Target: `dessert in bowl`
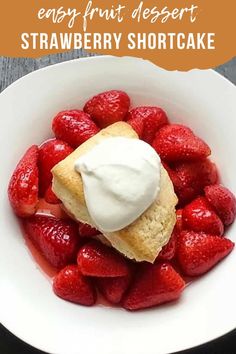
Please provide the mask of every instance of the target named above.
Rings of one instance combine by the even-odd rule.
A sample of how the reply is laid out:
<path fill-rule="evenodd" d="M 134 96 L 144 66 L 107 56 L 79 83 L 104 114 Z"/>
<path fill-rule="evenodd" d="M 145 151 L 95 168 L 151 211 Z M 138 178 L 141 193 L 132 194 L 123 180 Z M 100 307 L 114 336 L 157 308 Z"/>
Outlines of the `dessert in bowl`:
<path fill-rule="evenodd" d="M 235 215 L 235 198 L 229 190 L 219 184 L 216 166 L 209 158 L 211 151 L 204 135 L 192 131 L 186 115 L 184 123 L 175 105 L 163 100 L 164 87 L 155 99 L 153 88 L 143 94 L 139 85 L 138 94 L 116 80 L 103 89 L 115 89 L 99 94 L 102 90 L 92 90 L 86 95 L 86 87 L 80 87 L 80 97 L 84 91 L 84 100 L 76 99 L 75 91 L 68 99 L 74 102 L 56 107 L 47 122 L 54 117 L 52 127 L 55 137 L 46 134 L 41 140 L 37 136 L 16 169 L 10 182 L 9 197 L 16 214 L 23 219 L 24 230 L 46 259 L 57 270 L 53 282 L 54 292 L 62 298 L 84 305 L 93 305 L 96 300 L 96 288 L 110 302 L 129 310 L 139 310 L 146 307 L 152 307 L 181 297 L 180 301 L 157 312 L 154 308 L 148 312 L 141 311 L 137 318 L 148 322 L 152 310 L 153 316 L 162 314 L 167 319 L 174 306 L 183 312 L 183 298 L 185 291 L 207 278 L 208 274 L 186 289 L 189 280 L 210 270 L 233 249 L 233 240 L 222 236 L 225 227 L 232 223 Z M 38 203 L 38 196 L 65 209 L 62 219 L 42 214 L 42 209 Z M 101 311 L 122 311 L 118 308 L 102 308 L 96 305 L 90 310 L 77 305 L 79 313 L 84 315 L 93 309 L 97 315 Z M 64 309 L 63 300 L 50 296 L 50 305 L 54 308 L 53 301 Z M 123 67 L 124 59 L 103 58 L 115 62 Z M 226 265 L 225 261 L 210 272 L 220 272 L 220 267 Z M 146 71 L 156 68 L 147 63 Z M 174 118 L 171 112 L 173 108 L 178 112 Z M 125 59 L 138 64 L 140 61 Z M 148 78 L 151 86 L 153 81 Z"/>

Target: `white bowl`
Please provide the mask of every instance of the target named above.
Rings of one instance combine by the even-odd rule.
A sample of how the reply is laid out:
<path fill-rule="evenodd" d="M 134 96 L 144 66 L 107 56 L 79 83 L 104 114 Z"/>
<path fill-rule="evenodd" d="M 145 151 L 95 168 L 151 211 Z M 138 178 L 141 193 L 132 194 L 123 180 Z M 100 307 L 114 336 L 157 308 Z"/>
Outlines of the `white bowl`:
<path fill-rule="evenodd" d="M 144 60 L 126 57 L 120 58 L 103 56 L 76 60 L 48 67 L 30 74 L 15 82 L 0 95 L 1 123 L 1 170 L 0 233 L 1 237 L 0 258 L 0 317 L 2 324 L 18 337 L 35 347 L 48 352 L 58 354 L 82 353 L 87 354 L 144 354 L 168 353 L 198 345 L 222 335 L 235 328 L 236 319 L 236 284 L 235 280 L 236 250 L 210 272 L 186 288 L 180 301 L 153 309 L 132 313 L 122 309 L 97 306 L 90 308 L 72 304 L 57 298 L 52 291 L 50 281 L 33 260 L 24 242 L 19 225 L 10 208 L 7 198 L 7 187 L 10 176 L 18 160 L 29 145 L 41 142 L 50 136 L 51 119 L 58 111 L 71 108 L 80 108 L 89 97 L 101 91 L 112 89 L 121 89 L 127 91 L 132 100 L 132 105 L 148 104 L 159 105 L 167 111 L 171 121 L 186 123 L 212 147 L 212 157 L 217 163 L 221 172 L 223 183 L 236 193 L 236 160 L 234 156 L 236 149 L 236 103 L 236 88 L 230 83 L 212 70 L 203 71 L 195 70 L 186 73 L 165 71 Z M 235 225 L 227 232 L 230 239 L 236 240 Z"/>

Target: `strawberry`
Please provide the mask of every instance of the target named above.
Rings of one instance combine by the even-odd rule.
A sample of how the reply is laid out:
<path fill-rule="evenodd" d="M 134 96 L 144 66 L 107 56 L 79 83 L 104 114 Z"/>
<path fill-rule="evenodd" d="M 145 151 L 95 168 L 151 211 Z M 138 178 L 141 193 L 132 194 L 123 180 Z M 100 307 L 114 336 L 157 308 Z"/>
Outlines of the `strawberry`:
<path fill-rule="evenodd" d="M 120 302 L 130 283 L 131 281 L 131 272 L 129 272 L 129 274 L 125 276 L 118 277 L 112 278 L 111 277 L 97 278 L 97 279 L 96 283 L 99 290 L 108 301 L 112 303 L 116 304 Z"/>
<path fill-rule="evenodd" d="M 182 211 L 182 209 L 178 209 L 177 211 L 176 209 L 176 221 L 175 228 L 177 232 L 178 232 L 182 231 L 183 227 L 182 214 L 183 209 Z"/>
<path fill-rule="evenodd" d="M 222 221 L 225 225 L 229 225 L 234 221 L 236 214 L 236 199 L 234 195 L 226 188 L 221 185 L 211 185 L 204 188 L 205 195 L 210 204 L 213 206 L 216 212 L 221 219 Z"/>
<path fill-rule="evenodd" d="M 81 237 L 90 237 L 100 234 L 100 233 L 97 229 L 90 226 L 91 225 L 85 224 L 80 222 L 79 225 L 79 233 Z"/>
<path fill-rule="evenodd" d="M 222 222 L 213 209 L 205 197 L 198 197 L 189 204 L 184 207 L 182 213 L 182 219 L 184 228 L 197 232 L 201 232 L 202 231 L 213 235 L 217 235 L 221 236 L 224 231 L 224 227 Z"/>
<path fill-rule="evenodd" d="M 93 97 L 85 104 L 84 108 L 84 112 L 90 114 L 92 118 L 99 127 L 103 128 L 116 122 L 124 120 L 125 117 L 129 109 L 130 103 L 130 98 L 125 92 L 116 90 L 110 90 L 112 91 L 107 91 L 99 94 Z"/>
<path fill-rule="evenodd" d="M 166 263 L 154 263 L 156 264 L 143 263 L 137 273 L 136 276 L 122 302 L 124 308 L 130 310 L 136 310 L 144 308 L 152 307 L 164 303 L 178 299 L 185 286 L 185 282 L 180 276 L 173 268 L 170 264 Z"/>
<path fill-rule="evenodd" d="M 27 217 L 32 215 L 36 212 L 36 208 L 38 201 L 38 168 L 37 164 L 38 156 L 38 148 L 36 145 L 32 145 L 26 152 L 17 165 L 13 173 L 9 183 L 8 190 L 8 195 L 10 203 L 16 215 L 23 217 Z"/>
<path fill-rule="evenodd" d="M 184 205 L 192 200 L 200 194 L 202 194 L 205 186 L 217 183 L 218 179 L 218 175 L 217 170 L 215 164 L 208 159 L 206 159 L 196 162 L 186 162 L 174 164 L 173 168 L 168 168 L 168 172 L 171 179 L 174 185 L 174 188 L 179 200 L 179 205 Z"/>
<path fill-rule="evenodd" d="M 179 184 L 180 182 L 178 177 L 176 173 L 173 168 L 168 165 L 163 161 L 162 160 L 162 165 L 168 174 L 174 186 Z"/>
<path fill-rule="evenodd" d="M 80 110 L 67 110 L 58 113 L 54 118 L 52 124 L 52 129 L 56 137 L 57 138 L 62 140 L 66 142 L 71 146 L 75 148 L 83 143 L 94 135 L 98 133 L 99 130 L 95 123 L 92 121 L 90 116 L 84 112 Z"/>
<path fill-rule="evenodd" d="M 234 246 L 233 242 L 226 238 L 208 234 L 202 233 L 196 233 L 192 231 L 182 231 L 178 237 L 177 258 L 180 265 L 183 271 L 186 275 L 193 276 L 201 275 L 211 269 L 215 265 L 222 259 L 230 253 Z"/>
<path fill-rule="evenodd" d="M 153 142 L 156 132 L 163 126 L 167 124 L 168 124 L 168 119 L 166 114 L 161 108 L 157 107 L 145 106 L 141 106 L 143 107 L 138 107 L 134 108 L 128 113 L 127 118 L 127 123 L 131 124 L 134 129 L 135 125 L 137 126 L 141 119 L 143 122 L 143 126 L 142 133 L 138 135 L 146 142 L 150 144 Z"/>
<path fill-rule="evenodd" d="M 52 190 L 52 185 L 50 184 L 44 196 L 45 201 L 50 204 L 58 204 L 62 202 L 57 198 L 57 197 Z"/>
<path fill-rule="evenodd" d="M 163 247 L 161 251 L 157 257 L 157 260 L 168 260 L 166 261 L 173 259 L 175 255 L 176 246 L 177 236 L 177 231 L 174 229 L 170 238 L 167 244 Z"/>
<path fill-rule="evenodd" d="M 132 118 L 127 121 L 128 124 L 131 125 L 131 126 L 135 131 L 141 140 L 143 134 L 144 126 L 144 122 L 142 118 L 143 117 L 137 117 L 132 119 Z"/>
<path fill-rule="evenodd" d="M 66 143 L 60 140 L 55 139 L 51 139 L 43 143 L 39 148 L 39 158 L 38 162 L 39 166 L 39 170 L 40 192 L 43 197 L 44 195 L 51 184 L 52 180 L 52 176 L 51 169 L 59 162 L 64 159 L 73 152 L 73 149 Z"/>
<path fill-rule="evenodd" d="M 73 220 L 60 219 L 53 217 L 38 215 L 36 215 L 26 220 L 25 219 L 24 227 L 26 232 L 28 236 L 39 250 L 52 266 L 59 268 L 63 267 L 76 258 L 76 253 L 77 251 L 79 238 L 77 230 L 77 224 L 72 221 Z"/>
<path fill-rule="evenodd" d="M 205 142 L 195 135 L 194 135 L 193 131 L 185 126 L 177 124 L 170 124 L 163 127 L 157 132 L 154 140 L 152 145 L 153 147 L 164 161 L 168 162 L 187 161 L 195 161 L 200 159 L 205 158 L 210 155 L 211 151 L 209 147 Z"/>
<path fill-rule="evenodd" d="M 78 252 L 77 261 L 82 274 L 97 277 L 110 277 L 125 276 L 128 274 L 129 270 L 128 266 L 124 257 L 122 256 L 113 249 L 103 244 L 98 241 L 91 241 L 83 246 Z"/>
<path fill-rule="evenodd" d="M 82 275 L 79 270 L 77 265 L 68 265 L 59 272 L 53 280 L 53 289 L 55 294 L 65 300 L 83 305 L 89 306 L 93 305 L 96 301 L 96 292 L 91 282 L 91 280 Z"/>

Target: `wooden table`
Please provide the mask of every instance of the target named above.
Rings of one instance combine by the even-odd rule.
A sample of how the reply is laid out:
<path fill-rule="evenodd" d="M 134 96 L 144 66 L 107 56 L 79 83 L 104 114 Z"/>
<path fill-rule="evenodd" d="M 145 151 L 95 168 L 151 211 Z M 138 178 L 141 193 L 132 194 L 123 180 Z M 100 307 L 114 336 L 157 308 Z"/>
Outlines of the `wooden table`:
<path fill-rule="evenodd" d="M 40 68 L 60 62 L 81 57 L 91 56 L 91 55 L 81 50 L 60 54 L 52 55 L 36 59 L 22 58 L 12 58 L 0 57 L 0 92 L 17 79 L 31 72 Z M 236 330 L 221 338 L 202 346 L 182 352 L 180 353 L 189 354 L 236 354 Z M 9 332 L 2 326 L 0 326 L 0 354 L 43 354 L 43 352 L 34 349 L 18 339 Z M 215 69 L 223 75 L 236 85 L 236 57 L 229 62 Z M 222 299 L 222 307 L 224 303 L 228 299 Z M 236 325 L 236 318 L 235 323 Z"/>

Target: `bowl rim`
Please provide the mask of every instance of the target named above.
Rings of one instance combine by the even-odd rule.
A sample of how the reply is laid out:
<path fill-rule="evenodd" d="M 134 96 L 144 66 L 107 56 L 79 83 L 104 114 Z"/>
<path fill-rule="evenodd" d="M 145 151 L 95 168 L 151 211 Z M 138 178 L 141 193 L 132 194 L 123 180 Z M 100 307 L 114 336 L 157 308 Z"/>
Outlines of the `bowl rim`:
<path fill-rule="evenodd" d="M 154 66 L 155 66 L 160 70 L 172 72 L 156 65 L 150 61 L 142 58 L 131 56 L 121 56 L 121 57 L 110 55 L 94 55 L 92 56 L 75 58 L 73 59 L 67 60 L 53 64 L 51 64 L 41 68 L 38 68 L 20 77 L 14 81 L 5 88 L 0 92 L 0 96 L 7 93 L 8 89 L 18 85 L 19 81 L 32 75 L 33 76 L 39 71 L 46 71 L 53 67 L 53 68 L 59 66 L 65 65 L 69 65 L 74 62 L 81 61 L 91 61 L 95 60 L 95 61 L 99 60 L 108 59 L 114 58 L 123 60 L 126 59 L 132 59 L 150 63 Z M 182 70 L 178 72 L 185 73 L 190 72 L 195 70 L 203 72 L 210 72 L 212 73 L 226 83 L 231 85 L 231 87 L 236 88 L 236 85 L 227 78 L 218 72 L 214 69 L 211 68 L 207 69 L 199 69 L 197 68 L 186 71 Z"/>
<path fill-rule="evenodd" d="M 59 66 L 68 66 L 75 62 L 90 62 L 102 60 L 108 60 L 112 58 L 115 58 L 123 60 L 132 58 L 132 59 L 146 62 L 145 61 L 149 62 L 150 61 L 139 58 L 127 56 L 119 57 L 108 55 L 100 55 L 96 56 L 92 56 L 88 57 L 77 58 L 70 60 L 64 61 L 41 68 L 39 68 L 19 78 L 6 87 L 0 94 L 0 97 L 9 93 L 7 92 L 12 89 L 12 87 L 18 86 L 21 81 L 28 77 L 33 77 L 34 75 L 38 75 L 38 71 L 47 71 Z M 38 345 L 34 347 L 28 341 L 27 335 L 23 336 L 24 335 L 18 335 L 17 332 L 8 327 L 6 324 L 2 323 L 3 327 L 4 327 L 14 335 L 28 345 L 32 347 L 46 352 L 50 354 L 55 354 L 47 349 L 44 345 Z M 193 69 L 193 70 L 209 72 L 216 77 L 226 84 L 231 86 L 236 92 L 236 86 L 230 81 L 219 73 L 212 69 L 203 70 L 197 69 Z M 207 340 L 201 343 L 191 347 L 191 349 L 205 344 L 215 340 L 229 333 L 236 328 L 229 328 L 226 333 L 224 333 L 221 335 L 212 336 Z M 188 345 L 186 346 L 183 344 L 182 350 L 190 349 Z M 166 71 L 166 70 L 157 66 L 151 63 L 159 69 Z"/>

